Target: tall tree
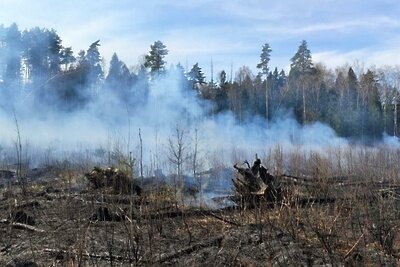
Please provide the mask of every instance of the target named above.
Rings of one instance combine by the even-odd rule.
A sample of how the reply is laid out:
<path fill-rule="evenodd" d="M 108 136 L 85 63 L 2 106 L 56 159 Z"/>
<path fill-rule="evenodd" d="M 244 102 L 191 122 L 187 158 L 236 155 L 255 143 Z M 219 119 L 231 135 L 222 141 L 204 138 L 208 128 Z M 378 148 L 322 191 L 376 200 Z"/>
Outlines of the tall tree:
<path fill-rule="evenodd" d="M 100 41 L 101 40 L 97 40 L 89 46 L 88 50 L 87 50 L 85 58 L 89 72 L 89 78 L 90 82 L 95 83 L 96 83 L 103 78 L 104 74 L 101 64 L 102 63 L 102 59 L 99 51 Z"/>
<path fill-rule="evenodd" d="M 366 136 L 371 137 L 380 137 L 383 131 L 382 106 L 380 101 L 379 92 L 379 84 L 375 73 L 370 70 L 366 70 L 368 71 L 362 75 L 360 82 L 361 96 L 362 94 L 361 100 L 362 99 L 361 103 L 363 114 L 361 122 L 362 124 L 362 137 Z"/>
<path fill-rule="evenodd" d="M 196 88 L 196 85 L 201 85 L 205 83 L 205 77 L 203 73 L 201 68 L 199 67 L 198 63 L 195 63 L 187 75 L 190 82 L 191 82 L 193 90 L 194 89 Z"/>
<path fill-rule="evenodd" d="M 235 82 L 228 94 L 231 109 L 237 117 L 239 123 L 243 123 L 249 112 L 254 115 L 255 111 L 253 108 L 256 106 L 255 104 L 258 98 L 255 91 L 253 84 L 254 75 L 248 66 L 242 66 L 236 73 Z"/>
<path fill-rule="evenodd" d="M 310 80 L 313 69 L 312 59 L 310 50 L 308 49 L 307 42 L 303 40 L 294 56 L 291 59 L 291 68 L 289 76 L 292 86 L 296 87 L 300 87 L 301 92 L 302 104 L 301 103 L 302 111 L 302 122 L 305 123 L 307 122 L 306 111 L 306 90 L 307 84 Z"/>
<path fill-rule="evenodd" d="M 61 46 L 62 41 L 60 37 L 56 32 L 54 29 L 51 30 L 47 32 L 48 36 L 48 40 L 49 44 L 48 49 L 48 61 L 49 67 L 48 66 L 50 78 L 51 77 L 55 77 L 54 76 L 60 73 L 61 56 L 62 44 Z"/>
<path fill-rule="evenodd" d="M 262 51 L 260 55 L 260 62 L 261 63 L 257 64 L 257 68 L 261 69 L 261 73 L 265 75 L 265 79 L 267 82 L 267 79 L 269 71 L 269 66 L 268 66 L 270 59 L 270 54 L 272 51 L 269 44 L 265 43 L 262 48 Z M 268 85 L 266 81 L 266 91 L 265 95 L 266 97 L 265 101 L 266 119 L 267 126 L 268 128 L 269 114 L 269 94 Z"/>
<path fill-rule="evenodd" d="M 294 72 L 298 74 L 303 75 L 311 72 L 313 66 L 311 53 L 305 40 L 303 40 L 294 56 L 291 59 L 291 72 Z"/>
<path fill-rule="evenodd" d="M 187 92 L 190 88 L 190 84 L 185 74 L 185 71 L 183 66 L 179 63 L 175 66 L 175 76 L 177 79 L 178 85 L 183 92 Z"/>
<path fill-rule="evenodd" d="M 226 70 L 222 70 L 219 74 L 219 85 L 220 87 L 224 85 L 227 81 L 227 75 L 225 71 Z"/>
<path fill-rule="evenodd" d="M 165 45 L 160 41 L 156 41 L 153 45 L 150 46 L 150 50 L 148 54 L 145 56 L 145 60 L 144 65 L 146 68 L 150 68 L 150 72 L 152 77 L 154 77 L 163 73 L 164 73 L 165 69 L 165 64 L 164 57 L 168 54 L 168 50 L 167 50 Z"/>
<path fill-rule="evenodd" d="M 17 24 L 13 23 L 7 30 L 6 35 L 4 39 L 5 47 L 5 70 L 3 78 L 4 84 L 5 82 L 6 87 L 18 87 L 21 82 L 21 67 L 22 45 L 21 33 L 19 30 Z"/>
<path fill-rule="evenodd" d="M 110 66 L 108 74 L 105 81 L 107 88 L 111 90 L 119 96 L 120 96 L 123 101 L 128 101 L 130 98 L 130 94 L 131 88 L 133 84 L 133 77 L 125 63 L 120 61 L 116 53 L 114 53 L 110 62 Z"/>
<path fill-rule="evenodd" d="M 215 100 L 215 104 L 216 106 L 214 111 L 217 113 L 227 110 L 229 106 L 228 103 L 228 97 L 227 93 L 229 89 L 230 84 L 227 81 L 227 75 L 224 69 L 219 74 L 219 85 L 216 89 Z"/>
<path fill-rule="evenodd" d="M 72 63 L 73 63 L 77 60 L 76 59 L 73 54 L 73 51 L 71 47 L 64 47 L 66 48 L 62 48 L 60 55 L 61 60 L 60 63 L 62 65 L 64 65 L 64 70 L 68 70 L 68 69 Z"/>
<path fill-rule="evenodd" d="M 37 27 L 32 29 L 24 31 L 22 35 L 23 45 L 24 47 L 23 58 L 25 66 L 24 67 L 26 72 L 25 77 L 35 86 L 43 83 L 44 80 L 48 78 L 48 58 L 47 58 L 49 43 L 47 39 L 46 32 L 48 30 Z"/>

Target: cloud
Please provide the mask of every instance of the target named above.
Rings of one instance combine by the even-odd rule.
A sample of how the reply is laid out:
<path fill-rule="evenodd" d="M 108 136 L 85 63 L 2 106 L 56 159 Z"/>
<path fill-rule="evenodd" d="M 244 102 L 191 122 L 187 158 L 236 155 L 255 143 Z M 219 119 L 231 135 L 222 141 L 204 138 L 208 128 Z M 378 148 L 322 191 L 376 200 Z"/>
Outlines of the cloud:
<path fill-rule="evenodd" d="M 387 0 L 376 3 L 357 0 L 348 1 L 338 0 L 277 1 L 250 0 L 245 2 L 237 0 L 223 1 L 165 1 L 159 0 L 142 2 L 125 0 L 117 1 L 101 0 L 84 4 L 77 0 L 66 1 L 55 4 L 50 0 L 29 1 L 25 0 L 1 0 L 0 5 L 1 22 L 7 25 L 15 21 L 22 29 L 36 26 L 56 29 L 63 41 L 63 45 L 72 47 L 76 53 L 81 49 L 87 49 L 90 44 L 98 39 L 101 39 L 101 51 L 107 64 L 111 58 L 112 53 L 116 52 L 128 66 L 136 65 L 140 56 L 148 52 L 150 45 L 157 40 L 163 41 L 171 52 L 166 59 L 171 63 L 184 62 L 188 57 L 191 64 L 198 61 L 202 65 L 209 64 L 211 57 L 215 59 L 215 69 L 229 69 L 232 62 L 235 66 L 248 65 L 252 68 L 257 64 L 262 43 L 270 42 L 272 49 L 271 67 L 286 67 L 302 39 L 308 40 L 315 59 L 324 61 L 329 64 L 352 61 L 356 58 L 369 64 L 395 63 L 398 58 L 395 45 L 399 43 L 389 44 L 387 40 L 392 40 L 398 35 L 400 24 L 397 15 L 400 10 L 400 2 Z M 374 48 L 383 51 L 375 53 Z"/>
<path fill-rule="evenodd" d="M 356 62 L 361 62 L 368 67 L 376 66 L 380 67 L 388 65 L 395 65 L 399 64 L 400 60 L 400 49 L 399 45 L 394 47 L 389 47 L 383 48 L 378 50 L 374 48 L 369 48 L 354 50 L 347 52 L 342 52 L 333 50 L 331 51 L 324 51 L 313 54 L 313 58 L 314 62 L 321 62 L 328 66 L 328 67 L 333 68 L 347 64 L 351 65 Z"/>

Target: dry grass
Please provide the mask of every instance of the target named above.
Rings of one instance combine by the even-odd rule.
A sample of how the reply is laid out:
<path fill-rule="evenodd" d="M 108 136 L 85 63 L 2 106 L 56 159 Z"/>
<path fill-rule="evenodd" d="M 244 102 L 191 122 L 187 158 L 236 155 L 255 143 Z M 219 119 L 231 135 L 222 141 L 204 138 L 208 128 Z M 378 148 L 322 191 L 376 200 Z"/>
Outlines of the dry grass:
<path fill-rule="evenodd" d="M 286 152 L 279 147 L 266 155 L 264 161 L 275 174 L 288 174 L 304 178 L 306 183 L 285 182 L 285 188 L 288 193 L 283 202 L 273 206 L 262 202 L 252 209 L 224 209 L 211 211 L 183 205 L 176 205 L 173 189 L 166 187 L 153 190 L 141 198 L 130 195 L 114 195 L 94 190 L 83 190 L 76 192 L 70 188 L 80 188 L 84 186 L 83 171 L 77 171 L 73 164 L 58 169 L 48 183 L 29 182 L 26 196 L 22 196 L 17 186 L 2 190 L 3 196 L 0 201 L 0 237 L 0 266 L 23 266 L 18 264 L 34 262 L 39 266 L 149 266 L 169 265 L 180 266 L 311 266 L 317 265 L 378 266 L 392 266 L 398 264 L 400 256 L 400 205 L 398 192 L 400 167 L 400 152 L 396 150 L 373 148 L 351 148 L 343 150 L 329 150 L 319 153 L 306 153 L 299 150 Z M 32 231 L 13 227 L 13 217 L 17 211 L 23 211 L 35 220 L 33 227 L 41 231 Z M 301 199 L 332 199 L 328 203 L 306 202 Z"/>

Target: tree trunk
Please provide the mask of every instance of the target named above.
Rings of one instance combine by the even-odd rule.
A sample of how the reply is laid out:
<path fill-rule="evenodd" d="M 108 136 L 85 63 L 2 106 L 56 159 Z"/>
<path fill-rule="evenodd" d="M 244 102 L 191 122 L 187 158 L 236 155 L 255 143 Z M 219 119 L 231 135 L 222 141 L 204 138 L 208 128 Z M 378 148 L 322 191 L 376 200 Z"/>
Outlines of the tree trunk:
<path fill-rule="evenodd" d="M 266 81 L 265 79 L 266 85 L 266 100 L 265 104 L 266 108 L 266 125 L 268 129 L 269 126 L 269 99 L 268 95 L 269 95 L 268 85 L 267 78 L 268 74 L 266 74 Z"/>
<path fill-rule="evenodd" d="M 306 122 L 306 103 L 305 88 L 304 84 L 302 82 L 302 93 L 303 109 L 303 124 L 307 123 Z"/>
<path fill-rule="evenodd" d="M 394 105 L 394 132 L 393 130 L 394 136 L 397 136 L 397 100 L 396 98 Z"/>

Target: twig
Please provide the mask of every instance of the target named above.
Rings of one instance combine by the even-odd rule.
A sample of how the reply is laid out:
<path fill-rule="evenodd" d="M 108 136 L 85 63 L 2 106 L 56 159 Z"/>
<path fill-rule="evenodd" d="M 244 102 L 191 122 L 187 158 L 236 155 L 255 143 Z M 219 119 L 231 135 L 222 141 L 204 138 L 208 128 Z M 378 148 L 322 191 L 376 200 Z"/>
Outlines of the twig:
<path fill-rule="evenodd" d="M 213 239 L 202 242 L 196 244 L 180 250 L 174 253 L 165 255 L 160 257 L 160 259 L 156 262 L 160 263 L 164 263 L 164 262 L 172 260 L 186 254 L 189 254 L 200 249 L 212 246 L 218 245 L 222 242 L 223 238 L 223 236 L 221 235 Z"/>
<path fill-rule="evenodd" d="M 365 233 L 365 230 L 360 236 L 353 246 L 350 248 L 344 256 L 344 260 L 345 259 L 349 256 L 351 255 L 351 254 L 357 246 L 361 240 Z"/>
<path fill-rule="evenodd" d="M 214 213 L 210 211 L 206 212 L 205 214 L 215 218 L 226 223 L 239 227 L 243 225 L 241 225 L 235 222 L 231 221 L 219 216 Z"/>

